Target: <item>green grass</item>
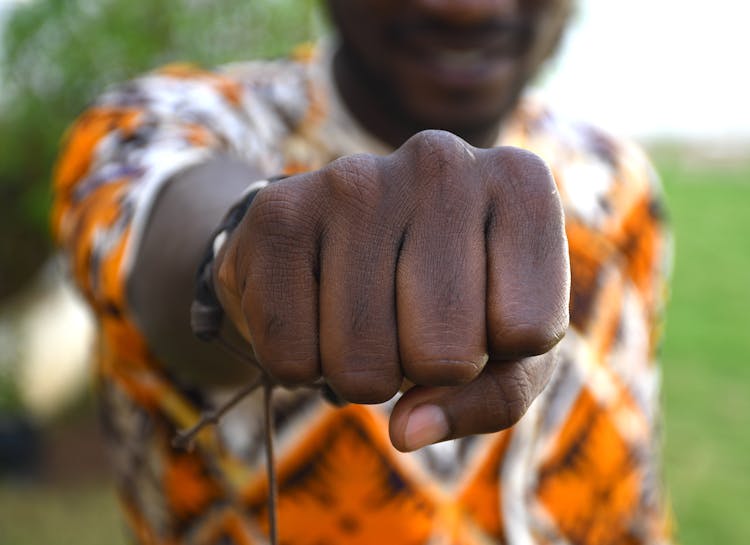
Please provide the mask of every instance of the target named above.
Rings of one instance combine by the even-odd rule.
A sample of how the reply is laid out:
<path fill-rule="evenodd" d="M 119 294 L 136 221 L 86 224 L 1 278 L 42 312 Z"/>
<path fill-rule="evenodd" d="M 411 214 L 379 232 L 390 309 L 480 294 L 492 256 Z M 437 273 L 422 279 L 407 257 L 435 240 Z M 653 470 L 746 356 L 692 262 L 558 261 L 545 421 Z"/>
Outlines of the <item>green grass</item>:
<path fill-rule="evenodd" d="M 728 165 L 686 163 L 686 157 L 657 155 L 657 166 L 663 177 L 676 240 L 675 265 L 663 353 L 666 420 L 666 442 L 664 466 L 676 515 L 680 541 L 685 545 L 713 543 L 750 544 L 750 519 L 745 512 L 750 496 L 750 322 L 748 310 L 750 303 L 750 165 L 743 163 Z"/>
<path fill-rule="evenodd" d="M 96 483 L 52 487 L 39 485 L 6 485 L 0 486 L 0 544 L 8 545 L 126 545 L 123 527 L 117 507 L 114 493 L 110 486 Z"/>

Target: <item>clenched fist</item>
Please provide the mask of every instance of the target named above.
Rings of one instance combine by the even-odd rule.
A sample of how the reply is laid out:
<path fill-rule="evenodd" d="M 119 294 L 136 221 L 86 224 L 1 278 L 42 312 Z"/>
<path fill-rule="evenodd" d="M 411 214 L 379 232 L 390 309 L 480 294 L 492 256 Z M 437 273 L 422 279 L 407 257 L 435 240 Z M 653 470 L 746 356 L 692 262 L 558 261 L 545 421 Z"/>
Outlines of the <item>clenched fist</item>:
<path fill-rule="evenodd" d="M 284 180 L 263 188 L 219 255 L 214 269 L 215 287 L 225 311 L 253 347 L 256 358 L 269 375 L 286 385 L 310 384 L 322 377 L 341 398 L 354 403 L 378 403 L 390 400 L 401 388 L 409 387 L 391 413 L 390 432 L 393 445 L 402 450 L 412 450 L 437 441 L 507 428 L 519 419 L 546 384 L 554 368 L 553 348 L 563 336 L 568 324 L 569 266 L 562 208 L 551 174 L 542 160 L 528 152 L 514 148 L 476 149 L 448 132 L 420 132 L 390 156 L 355 155 L 336 160 L 323 169 Z"/>

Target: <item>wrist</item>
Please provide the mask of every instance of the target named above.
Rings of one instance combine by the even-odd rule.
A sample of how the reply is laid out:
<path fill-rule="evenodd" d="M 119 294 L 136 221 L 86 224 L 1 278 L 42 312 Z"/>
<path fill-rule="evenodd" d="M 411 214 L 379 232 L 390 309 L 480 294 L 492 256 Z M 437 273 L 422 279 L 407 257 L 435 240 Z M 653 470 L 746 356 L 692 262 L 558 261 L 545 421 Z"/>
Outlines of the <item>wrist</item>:
<path fill-rule="evenodd" d="M 237 228 L 250 207 L 257 193 L 271 182 L 281 177 L 256 181 L 249 185 L 238 200 L 231 206 L 218 226 L 212 234 L 197 271 L 194 296 L 191 306 L 190 316 L 193 333 L 202 340 L 212 340 L 218 336 L 225 316 L 234 324 L 242 335 L 250 341 L 241 312 L 239 295 L 236 290 L 235 272 L 231 257 L 227 255 L 227 242 Z"/>

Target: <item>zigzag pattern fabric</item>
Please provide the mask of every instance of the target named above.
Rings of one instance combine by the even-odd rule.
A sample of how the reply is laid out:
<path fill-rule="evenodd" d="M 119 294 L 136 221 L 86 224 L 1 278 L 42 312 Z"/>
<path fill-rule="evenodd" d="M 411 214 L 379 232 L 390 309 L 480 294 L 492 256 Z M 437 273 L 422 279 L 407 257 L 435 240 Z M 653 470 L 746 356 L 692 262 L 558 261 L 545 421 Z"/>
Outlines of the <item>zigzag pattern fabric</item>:
<path fill-rule="evenodd" d="M 335 408 L 316 392 L 279 391 L 274 406 L 278 449 L 280 542 L 291 545 L 544 544 L 613 545 L 669 544 L 671 523 L 661 491 L 659 461 L 659 371 L 655 361 L 668 271 L 669 246 L 657 178 L 640 150 L 591 126 L 562 121 L 546 107 L 526 97 L 505 124 L 496 144 L 523 147 L 540 155 L 550 164 L 564 201 L 572 267 L 571 329 L 561 345 L 562 360 L 550 385 L 516 427 L 501 433 L 462 439 L 403 455 L 390 446 L 386 424 L 390 405 Z M 124 287 L 146 219 L 160 187 L 174 174 L 219 153 L 245 159 L 274 174 L 292 174 L 318 168 L 340 156 L 358 152 L 387 153 L 389 148 L 365 132 L 345 110 L 332 84 L 328 58 L 303 47 L 293 58 L 272 62 L 234 64 L 210 71 L 184 65 L 166 67 L 105 92 L 69 129 L 55 174 L 54 230 L 77 284 L 97 313 L 100 332 L 98 381 L 107 430 L 113 445 L 121 504 L 132 539 L 141 544 L 265 544 L 267 484 L 262 447 L 262 394 L 249 397 L 214 429 L 203 430 L 190 453 L 170 446 L 176 431 L 193 425 L 205 409 L 215 406 L 232 394 L 182 385 L 160 365 L 130 318 Z"/>

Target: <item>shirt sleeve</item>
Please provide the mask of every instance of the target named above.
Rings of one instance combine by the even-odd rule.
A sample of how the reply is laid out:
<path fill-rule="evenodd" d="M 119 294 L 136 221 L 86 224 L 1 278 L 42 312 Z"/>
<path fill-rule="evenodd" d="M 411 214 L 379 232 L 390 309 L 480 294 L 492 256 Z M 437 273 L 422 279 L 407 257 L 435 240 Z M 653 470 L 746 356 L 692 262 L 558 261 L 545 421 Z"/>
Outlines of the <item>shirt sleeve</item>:
<path fill-rule="evenodd" d="M 654 358 L 661 338 L 664 308 L 671 267 L 671 242 L 660 181 L 653 167 L 641 149 L 631 142 L 615 138 L 589 125 L 582 125 L 567 133 L 566 145 L 560 148 L 553 170 L 564 198 L 566 209 L 566 225 L 571 257 L 571 325 L 590 339 L 597 353 L 604 358 L 618 345 L 637 345 L 643 348 L 637 358 L 631 355 L 623 359 L 630 361 Z"/>
<path fill-rule="evenodd" d="M 660 344 L 663 333 L 664 316 L 672 267 L 672 239 L 669 227 L 663 191 L 659 176 L 646 156 L 640 149 L 634 147 L 622 157 L 622 169 L 626 175 L 632 178 L 636 188 L 635 195 L 614 232 L 614 238 L 625 260 L 626 273 L 640 297 L 644 308 L 649 336 L 649 352 L 653 359 Z"/>
<path fill-rule="evenodd" d="M 184 65 L 173 65 L 108 91 L 79 117 L 65 135 L 60 156 L 54 172 L 54 196 L 52 227 L 55 239 L 63 249 L 75 280 L 85 296 L 97 311 L 124 308 L 125 281 L 152 205 L 162 185 L 178 172 L 218 154 L 241 157 L 255 162 L 259 167 L 273 171 L 273 155 L 264 143 L 275 129 L 271 115 L 239 80 Z"/>

